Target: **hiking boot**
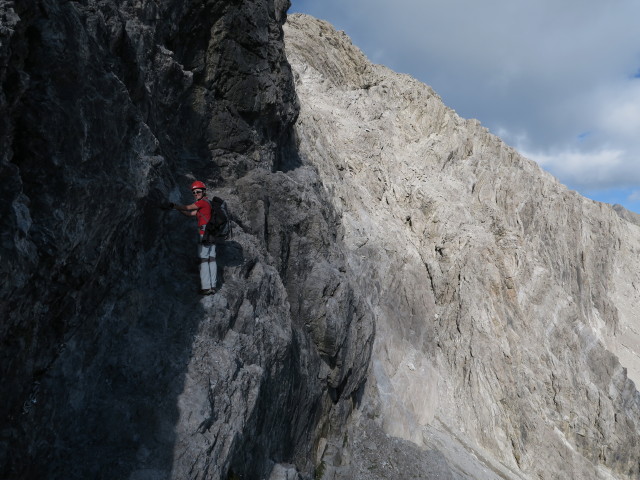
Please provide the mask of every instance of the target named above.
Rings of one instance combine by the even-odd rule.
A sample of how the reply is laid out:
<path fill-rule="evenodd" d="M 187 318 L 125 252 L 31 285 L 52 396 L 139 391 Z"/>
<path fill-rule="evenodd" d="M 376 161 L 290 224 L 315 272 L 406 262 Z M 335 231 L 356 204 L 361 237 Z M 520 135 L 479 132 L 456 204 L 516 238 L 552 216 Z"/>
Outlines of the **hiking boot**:
<path fill-rule="evenodd" d="M 213 293 L 214 293 L 214 289 L 201 289 L 199 292 L 200 295 L 209 295 Z"/>

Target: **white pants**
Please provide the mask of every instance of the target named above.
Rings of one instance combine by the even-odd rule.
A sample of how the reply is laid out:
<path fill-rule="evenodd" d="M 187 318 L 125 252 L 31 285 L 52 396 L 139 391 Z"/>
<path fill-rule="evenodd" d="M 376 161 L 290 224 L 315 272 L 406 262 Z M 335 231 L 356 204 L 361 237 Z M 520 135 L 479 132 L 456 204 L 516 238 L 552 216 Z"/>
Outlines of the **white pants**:
<path fill-rule="evenodd" d="M 201 289 L 210 289 L 216 287 L 217 274 L 216 251 L 216 245 L 204 245 L 200 243 L 198 245 L 198 254 L 200 261 L 200 271 Z"/>

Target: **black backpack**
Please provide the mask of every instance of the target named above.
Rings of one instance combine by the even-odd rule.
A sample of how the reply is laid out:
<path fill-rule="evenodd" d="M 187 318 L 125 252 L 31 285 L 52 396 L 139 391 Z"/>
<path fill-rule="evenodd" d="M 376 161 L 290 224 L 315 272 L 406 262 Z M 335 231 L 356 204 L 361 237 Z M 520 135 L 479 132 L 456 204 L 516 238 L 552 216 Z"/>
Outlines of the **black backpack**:
<path fill-rule="evenodd" d="M 210 245 L 224 242 L 227 239 L 232 235 L 231 219 L 226 202 L 221 198 L 214 196 L 209 202 L 211 206 L 211 217 L 207 225 L 203 236 L 202 243 Z"/>

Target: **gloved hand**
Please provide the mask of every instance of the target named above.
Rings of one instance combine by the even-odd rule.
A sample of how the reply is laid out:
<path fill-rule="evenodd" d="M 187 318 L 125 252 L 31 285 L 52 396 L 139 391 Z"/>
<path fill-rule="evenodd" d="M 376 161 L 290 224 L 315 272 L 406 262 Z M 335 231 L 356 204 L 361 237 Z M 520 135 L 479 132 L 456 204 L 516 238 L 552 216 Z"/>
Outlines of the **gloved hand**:
<path fill-rule="evenodd" d="M 165 204 L 164 204 L 160 206 L 161 209 L 168 210 L 172 210 L 175 205 L 174 203 L 170 202 Z"/>

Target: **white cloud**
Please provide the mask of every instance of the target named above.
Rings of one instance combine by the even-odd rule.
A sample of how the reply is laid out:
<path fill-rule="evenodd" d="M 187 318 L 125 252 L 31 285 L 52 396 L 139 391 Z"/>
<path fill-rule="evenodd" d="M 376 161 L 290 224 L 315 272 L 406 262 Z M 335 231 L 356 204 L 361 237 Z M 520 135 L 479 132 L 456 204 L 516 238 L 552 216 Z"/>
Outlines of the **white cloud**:
<path fill-rule="evenodd" d="M 449 106 L 463 116 L 476 118 L 516 148 L 534 153 L 530 155 L 566 183 L 575 188 L 613 188 L 640 184 L 640 78 L 634 78 L 640 68 L 640 3 L 636 0 L 614 0 L 607 2 L 592 0 L 440 0 L 321 0 L 293 0 L 292 11 L 304 11 L 329 21 L 352 37 L 353 41 L 374 61 L 411 75 L 432 86 Z"/>
<path fill-rule="evenodd" d="M 635 190 L 628 196 L 627 201 L 631 203 L 635 203 L 640 202 L 640 190 Z"/>
<path fill-rule="evenodd" d="M 629 141 L 636 139 L 640 133 L 640 79 L 634 79 L 623 84 L 617 89 L 612 88 L 606 97 L 610 97 L 602 104 L 601 123 L 601 127 L 613 137 L 620 137 L 622 142 L 627 136 Z"/>
<path fill-rule="evenodd" d="M 575 151 L 554 152 L 550 154 L 521 152 L 527 157 L 537 162 L 571 187 L 589 190 L 601 190 L 615 188 L 627 188 L 631 185 L 640 184 L 640 170 L 629 171 L 626 160 L 625 152 L 620 150 L 603 150 L 583 153 Z"/>

